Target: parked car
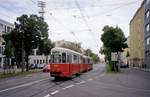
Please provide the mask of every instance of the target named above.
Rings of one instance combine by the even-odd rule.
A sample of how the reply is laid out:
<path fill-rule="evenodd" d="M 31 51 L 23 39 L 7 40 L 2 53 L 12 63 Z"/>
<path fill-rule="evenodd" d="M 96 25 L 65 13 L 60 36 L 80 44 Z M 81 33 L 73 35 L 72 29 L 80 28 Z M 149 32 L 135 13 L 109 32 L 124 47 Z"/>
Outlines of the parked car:
<path fill-rule="evenodd" d="M 45 64 L 41 64 L 37 67 L 40 69 L 43 69 L 44 65 Z"/>
<path fill-rule="evenodd" d="M 120 68 L 127 68 L 129 66 L 123 62 L 120 62 Z"/>
<path fill-rule="evenodd" d="M 37 65 L 35 64 L 31 64 L 29 67 L 29 69 L 37 69 Z"/>
<path fill-rule="evenodd" d="M 43 67 L 43 72 L 49 72 L 50 70 L 50 65 L 47 65 Z"/>

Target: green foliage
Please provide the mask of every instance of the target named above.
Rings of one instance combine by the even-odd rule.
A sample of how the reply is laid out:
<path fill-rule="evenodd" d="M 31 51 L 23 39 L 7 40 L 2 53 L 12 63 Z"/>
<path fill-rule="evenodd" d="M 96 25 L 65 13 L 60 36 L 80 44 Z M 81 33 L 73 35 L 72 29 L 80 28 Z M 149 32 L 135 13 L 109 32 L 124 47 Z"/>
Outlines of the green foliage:
<path fill-rule="evenodd" d="M 36 15 L 32 15 L 28 16 L 26 15 L 22 15 L 22 16 L 17 18 L 17 22 L 15 22 L 15 28 L 18 32 L 22 33 L 23 38 L 22 39 L 24 42 L 24 47 L 26 58 L 27 67 L 26 69 L 28 72 L 28 65 L 29 55 L 31 54 L 32 50 L 38 47 L 43 40 L 48 39 L 48 26 L 46 22 L 44 22 L 43 18 L 39 17 Z"/>
<path fill-rule="evenodd" d="M 22 33 L 18 32 L 15 28 L 13 31 L 12 29 L 12 32 L 4 34 L 3 33 L 3 37 L 7 45 L 9 39 L 10 40 L 11 40 L 12 43 L 14 48 L 14 56 L 16 60 L 17 65 L 19 66 L 19 65 L 21 61 L 21 46 L 22 40 L 21 42 L 22 38 Z"/>
<path fill-rule="evenodd" d="M 39 47 L 40 43 L 44 40 L 47 40 L 48 38 L 48 24 L 46 22 L 45 23 L 43 18 L 39 17 L 36 15 L 29 15 L 31 16 L 25 15 L 21 15 L 23 16 L 18 17 L 16 22 L 15 23 L 15 29 L 10 33 L 3 35 L 5 41 L 11 40 L 14 46 L 15 50 L 15 57 L 18 62 L 18 60 L 20 61 L 21 59 L 21 55 L 22 41 L 24 41 L 24 48 L 26 57 L 24 58 L 26 58 L 27 68 L 26 70 L 28 71 L 28 65 L 29 55 L 31 54 L 32 50 L 38 47 Z"/>
<path fill-rule="evenodd" d="M 10 39 L 6 45 L 6 47 L 4 53 L 5 54 L 7 58 L 12 58 L 14 55 L 14 48 L 12 42 L 11 43 Z"/>
<path fill-rule="evenodd" d="M 103 47 L 101 48 L 100 53 L 105 55 L 105 61 L 107 61 L 111 68 L 113 72 L 115 66 L 111 66 L 112 65 L 113 65 L 111 61 L 111 52 L 123 52 L 123 49 L 127 48 L 129 46 L 125 43 L 127 39 L 127 37 L 126 39 L 123 32 L 119 27 L 113 28 L 114 27 L 105 26 L 103 29 L 104 33 L 102 34 L 101 39 L 103 43 Z"/>
<path fill-rule="evenodd" d="M 50 55 L 51 49 L 55 47 L 55 44 L 50 41 L 52 40 L 48 39 L 47 40 L 43 40 L 40 45 L 39 48 L 40 52 L 45 55 Z"/>
<path fill-rule="evenodd" d="M 26 72 L 22 72 L 12 73 L 4 74 L 0 74 L 0 78 L 5 78 L 17 76 L 25 75 L 35 73 L 42 72 L 42 70 L 31 70 L 33 71 Z"/>
<path fill-rule="evenodd" d="M 98 55 L 93 53 L 90 49 L 87 49 L 85 52 L 86 57 L 87 56 L 90 56 L 93 60 L 94 63 L 96 63 L 100 62 L 99 56 Z"/>
<path fill-rule="evenodd" d="M 103 29 L 104 33 L 102 35 L 101 39 L 104 45 L 104 47 L 109 48 L 110 48 L 112 52 L 122 52 L 123 50 L 124 49 L 128 47 L 129 46 L 125 43 L 127 39 L 127 37 L 126 39 L 123 32 L 119 27 L 113 28 L 114 27 L 105 26 Z"/>

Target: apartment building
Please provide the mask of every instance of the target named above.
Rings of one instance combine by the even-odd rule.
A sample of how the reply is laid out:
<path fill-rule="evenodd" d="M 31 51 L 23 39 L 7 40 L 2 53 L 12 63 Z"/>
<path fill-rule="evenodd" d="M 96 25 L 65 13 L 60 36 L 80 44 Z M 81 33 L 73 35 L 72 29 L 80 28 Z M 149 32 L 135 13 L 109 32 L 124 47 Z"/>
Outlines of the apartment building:
<path fill-rule="evenodd" d="M 2 37 L 3 34 L 11 32 L 14 27 L 14 25 L 13 24 L 6 21 L 2 19 L 0 19 L 0 67 L 1 69 L 4 65 L 4 58 L 5 56 L 3 54 L 5 47 L 4 49 L 4 45 L 1 44 L 4 42 L 4 41 Z"/>
<path fill-rule="evenodd" d="M 131 66 L 139 67 L 143 67 L 145 64 L 145 40 L 144 35 L 145 37 L 144 33 L 145 31 L 144 20 L 144 14 L 145 16 L 144 10 L 145 6 L 144 8 L 144 1 L 143 1 L 139 9 L 138 9 L 133 17 L 130 22 L 130 62 Z"/>
<path fill-rule="evenodd" d="M 145 56 L 147 68 L 150 68 L 150 0 L 145 0 L 145 9 L 144 13 L 145 17 L 144 21 L 145 23 L 144 22 L 145 30 Z"/>

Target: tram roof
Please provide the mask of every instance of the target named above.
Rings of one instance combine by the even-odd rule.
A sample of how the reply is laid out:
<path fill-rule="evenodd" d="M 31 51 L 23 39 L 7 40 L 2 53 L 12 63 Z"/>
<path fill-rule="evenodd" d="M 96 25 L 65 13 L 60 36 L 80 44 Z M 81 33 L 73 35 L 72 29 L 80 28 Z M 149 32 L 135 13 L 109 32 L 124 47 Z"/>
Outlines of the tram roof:
<path fill-rule="evenodd" d="M 51 50 L 52 51 L 57 51 L 70 53 L 76 54 L 87 58 L 91 58 L 88 56 L 86 56 L 82 54 L 77 52 L 70 49 L 60 47 L 56 47 Z"/>

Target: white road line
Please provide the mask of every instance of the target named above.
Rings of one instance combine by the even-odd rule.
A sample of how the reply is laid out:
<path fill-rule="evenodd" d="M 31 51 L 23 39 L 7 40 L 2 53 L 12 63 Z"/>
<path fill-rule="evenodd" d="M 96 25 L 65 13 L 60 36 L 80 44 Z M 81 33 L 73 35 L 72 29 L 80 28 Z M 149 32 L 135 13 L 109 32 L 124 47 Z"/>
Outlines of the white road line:
<path fill-rule="evenodd" d="M 92 81 L 94 79 L 91 78 L 89 79 L 88 80 L 88 81 Z"/>
<path fill-rule="evenodd" d="M 75 84 L 79 85 L 85 83 L 85 81 L 81 81 L 81 82 Z"/>
<path fill-rule="evenodd" d="M 28 83 L 20 85 L 13 87 L 2 90 L 0 90 L 0 93 L 3 92 L 15 89 L 23 87 L 32 85 L 39 82 L 49 79 L 50 78 L 46 78 L 46 79 L 39 80 Z"/>
<path fill-rule="evenodd" d="M 49 93 L 48 95 L 44 96 L 45 97 L 50 97 Z"/>
<path fill-rule="evenodd" d="M 100 77 L 101 77 L 105 75 L 105 73 L 104 73 L 99 76 Z"/>
<path fill-rule="evenodd" d="M 54 95 L 59 92 L 59 90 L 55 90 L 55 91 L 50 94 L 53 95 Z"/>
<path fill-rule="evenodd" d="M 72 87 L 76 85 L 70 84 L 72 85 L 67 86 L 64 88 L 61 89 L 65 89 L 64 90 Z"/>

